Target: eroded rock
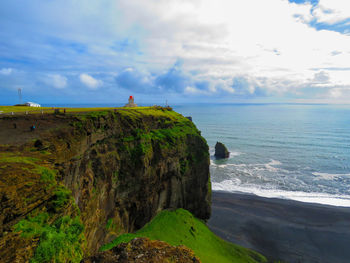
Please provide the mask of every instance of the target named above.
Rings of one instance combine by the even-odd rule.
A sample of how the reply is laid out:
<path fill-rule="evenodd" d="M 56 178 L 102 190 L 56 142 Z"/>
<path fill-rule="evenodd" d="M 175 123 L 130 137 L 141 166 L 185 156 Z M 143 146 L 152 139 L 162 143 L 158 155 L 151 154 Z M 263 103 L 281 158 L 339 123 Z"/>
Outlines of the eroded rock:
<path fill-rule="evenodd" d="M 229 152 L 224 144 L 220 142 L 217 142 L 215 146 L 215 156 L 218 160 L 219 159 L 229 158 L 230 152 Z"/>

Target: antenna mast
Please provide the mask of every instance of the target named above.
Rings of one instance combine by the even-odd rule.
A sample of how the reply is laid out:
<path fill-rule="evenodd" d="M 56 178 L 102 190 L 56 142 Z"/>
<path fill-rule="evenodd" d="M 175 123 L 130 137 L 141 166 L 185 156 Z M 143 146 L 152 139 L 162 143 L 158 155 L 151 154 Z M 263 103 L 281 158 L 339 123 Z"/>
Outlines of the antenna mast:
<path fill-rule="evenodd" d="M 22 104 L 22 92 L 21 88 L 18 88 L 18 94 L 19 100 L 19 104 Z"/>

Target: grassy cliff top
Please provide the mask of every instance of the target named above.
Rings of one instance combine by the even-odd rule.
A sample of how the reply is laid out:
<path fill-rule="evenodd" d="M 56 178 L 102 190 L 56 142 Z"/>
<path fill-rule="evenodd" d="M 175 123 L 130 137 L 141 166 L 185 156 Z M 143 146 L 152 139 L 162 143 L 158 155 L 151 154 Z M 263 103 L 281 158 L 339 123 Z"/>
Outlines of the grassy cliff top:
<path fill-rule="evenodd" d="M 66 113 L 81 113 L 98 112 L 105 111 L 124 110 L 148 113 L 149 114 L 157 112 L 157 109 L 171 109 L 169 108 L 159 106 L 139 107 L 129 108 L 131 107 L 83 107 L 79 108 L 67 107 L 39 107 L 19 106 L 0 106 L 0 113 L 20 113 L 25 114 L 25 112 L 32 113 L 39 113 L 44 110 L 44 113 L 53 113 L 55 108 L 61 111 L 66 110 Z"/>
<path fill-rule="evenodd" d="M 108 250 L 124 242 L 128 242 L 137 237 L 146 237 L 151 239 L 164 241 L 174 246 L 184 245 L 193 250 L 196 255 L 200 258 L 202 262 L 219 262 L 217 263 L 234 262 L 267 262 L 263 256 L 253 251 L 225 241 L 213 234 L 205 224 L 200 220 L 196 218 L 189 212 L 183 209 L 178 209 L 174 211 L 165 210 L 161 212 L 150 222 L 137 232 L 132 234 L 124 234 L 120 236 L 111 243 L 106 245 L 101 248 L 102 251 Z"/>
<path fill-rule="evenodd" d="M 111 110 L 115 108 L 108 107 L 88 108 L 79 108 L 59 107 L 39 107 L 19 106 L 0 106 L 0 112 L 5 113 L 12 113 L 10 112 L 19 113 L 23 113 L 27 111 L 30 112 L 39 112 L 43 110 L 43 111 L 48 112 L 53 112 L 54 109 L 59 109 L 61 110 L 66 109 L 67 112 L 79 112 L 94 111 Z"/>

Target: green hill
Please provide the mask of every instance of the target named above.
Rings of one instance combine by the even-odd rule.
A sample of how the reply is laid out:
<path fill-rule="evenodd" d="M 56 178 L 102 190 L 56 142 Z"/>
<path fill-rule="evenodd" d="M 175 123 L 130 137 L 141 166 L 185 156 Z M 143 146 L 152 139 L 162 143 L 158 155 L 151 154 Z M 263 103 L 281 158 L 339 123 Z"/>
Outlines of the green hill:
<path fill-rule="evenodd" d="M 213 234 L 209 229 L 202 221 L 196 218 L 189 212 L 183 209 L 178 209 L 174 211 L 165 210 L 161 212 L 154 217 L 152 221 L 147 224 L 141 229 L 135 233 L 131 234 L 130 233 L 121 235 L 111 243 L 105 245 L 100 249 L 103 251 L 108 250 L 123 242 L 127 242 L 136 237 L 147 237 L 151 239 L 164 241 L 175 246 L 184 245 L 193 250 L 198 257 L 204 262 L 212 263 L 213 262 L 219 263 L 230 262 L 267 262 L 266 258 L 256 252 L 225 241 Z"/>

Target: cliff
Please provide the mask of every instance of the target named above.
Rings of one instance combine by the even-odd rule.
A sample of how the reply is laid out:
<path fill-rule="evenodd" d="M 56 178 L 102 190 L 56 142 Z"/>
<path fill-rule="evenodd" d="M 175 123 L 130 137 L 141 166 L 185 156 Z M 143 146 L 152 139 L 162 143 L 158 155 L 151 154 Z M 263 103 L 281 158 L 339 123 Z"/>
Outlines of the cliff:
<path fill-rule="evenodd" d="M 95 253 L 100 246 L 113 240 L 118 235 L 140 229 L 160 211 L 167 208 L 185 208 L 199 218 L 206 220 L 210 215 L 210 187 L 208 146 L 192 122 L 170 109 L 150 107 L 152 108 L 120 109 L 113 111 L 99 111 L 62 115 L 28 115 L 4 117 L 0 119 L 0 211 L 0 258 L 5 262 L 18 262 L 47 260 L 53 257 L 64 261 L 68 258 L 77 263 L 83 257 Z M 37 126 L 33 132 L 28 128 L 32 125 Z"/>

